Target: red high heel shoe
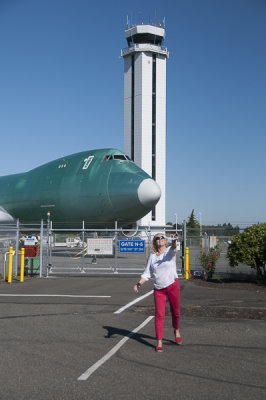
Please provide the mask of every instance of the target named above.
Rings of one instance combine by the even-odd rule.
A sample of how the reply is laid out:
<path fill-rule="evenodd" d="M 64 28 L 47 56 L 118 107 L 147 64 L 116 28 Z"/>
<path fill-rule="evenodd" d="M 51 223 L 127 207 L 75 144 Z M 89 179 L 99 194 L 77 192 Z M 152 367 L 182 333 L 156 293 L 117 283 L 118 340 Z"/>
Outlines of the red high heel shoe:
<path fill-rule="evenodd" d="M 155 350 L 157 351 L 155 352 L 162 352 L 163 351 L 162 348 L 163 347 L 157 346 Z"/>
<path fill-rule="evenodd" d="M 178 345 L 182 344 L 182 338 L 180 337 L 176 337 L 176 332 L 174 329 L 175 341 Z"/>

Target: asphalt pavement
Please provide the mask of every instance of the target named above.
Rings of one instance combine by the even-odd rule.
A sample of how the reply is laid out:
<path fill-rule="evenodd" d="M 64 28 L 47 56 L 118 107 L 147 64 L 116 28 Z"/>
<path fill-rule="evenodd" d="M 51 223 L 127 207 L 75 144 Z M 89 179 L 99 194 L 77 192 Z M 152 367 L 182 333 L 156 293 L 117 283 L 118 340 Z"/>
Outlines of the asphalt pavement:
<path fill-rule="evenodd" d="M 92 277 L 29 278 L 22 284 L 16 281 L 10 285 L 0 282 L 1 359 L 0 400 L 37 400 L 134 399 L 262 399 L 266 397 L 266 292 L 264 287 L 246 285 L 206 284 L 202 282 L 180 279 L 182 314 L 180 327 L 183 340 L 183 345 L 175 345 L 171 319 L 167 306 L 162 354 L 154 352 L 156 343 L 154 329 L 152 284 L 146 283 L 137 296 L 132 289 L 137 277 L 122 276 Z M 129 307 L 116 314 L 125 304 Z M 140 299 L 136 304 L 128 304 Z"/>

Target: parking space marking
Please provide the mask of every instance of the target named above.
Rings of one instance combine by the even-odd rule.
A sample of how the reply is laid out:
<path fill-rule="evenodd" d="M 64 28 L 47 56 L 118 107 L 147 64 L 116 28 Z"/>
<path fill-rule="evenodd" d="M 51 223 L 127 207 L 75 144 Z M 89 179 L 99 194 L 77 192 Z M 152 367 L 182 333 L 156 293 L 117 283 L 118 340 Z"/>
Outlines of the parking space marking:
<path fill-rule="evenodd" d="M 154 317 L 155 316 L 149 316 L 145 321 L 132 331 L 125 337 L 119 341 L 119 343 L 112 348 L 108 353 L 83 373 L 78 379 L 78 380 L 83 381 L 87 380 L 93 373 L 116 353 L 126 342 L 128 340 L 136 333 L 149 323 Z"/>
<path fill-rule="evenodd" d="M 136 303 L 142 300 L 152 294 L 153 294 L 154 291 L 153 290 L 151 291 L 140 297 L 139 297 L 131 302 L 122 307 L 113 313 L 115 314 L 119 314 Z"/>
<path fill-rule="evenodd" d="M 111 296 L 92 295 L 66 295 L 48 294 L 0 294 L 0 297 L 55 297 L 74 298 L 111 298 Z"/>

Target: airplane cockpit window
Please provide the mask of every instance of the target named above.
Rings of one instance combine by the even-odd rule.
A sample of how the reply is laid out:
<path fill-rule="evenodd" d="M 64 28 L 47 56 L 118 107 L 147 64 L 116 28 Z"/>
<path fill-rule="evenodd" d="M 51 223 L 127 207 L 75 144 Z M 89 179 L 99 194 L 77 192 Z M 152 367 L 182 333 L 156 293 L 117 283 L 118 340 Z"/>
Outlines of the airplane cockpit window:
<path fill-rule="evenodd" d="M 126 156 L 128 155 L 119 154 L 115 154 L 113 155 L 106 155 L 103 160 L 104 161 L 114 160 L 127 161 L 131 161 L 130 157 Z"/>
<path fill-rule="evenodd" d="M 117 155 L 113 155 L 113 159 L 116 160 L 124 160 L 122 161 L 127 160 L 125 155 L 119 154 Z"/>

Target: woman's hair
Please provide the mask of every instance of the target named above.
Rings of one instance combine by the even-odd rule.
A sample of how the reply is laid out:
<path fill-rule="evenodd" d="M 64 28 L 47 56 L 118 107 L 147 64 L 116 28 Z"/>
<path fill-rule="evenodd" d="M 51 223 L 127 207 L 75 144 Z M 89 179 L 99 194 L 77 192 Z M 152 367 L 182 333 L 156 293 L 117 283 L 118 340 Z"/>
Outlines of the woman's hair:
<path fill-rule="evenodd" d="M 152 248 L 153 252 L 157 252 L 158 250 L 158 244 L 157 246 L 158 241 L 156 240 L 156 236 L 159 234 L 166 237 L 164 233 L 156 233 L 153 238 L 152 244 L 153 248 L 153 250 Z M 166 248 L 167 246 L 167 240 L 166 242 Z"/>

